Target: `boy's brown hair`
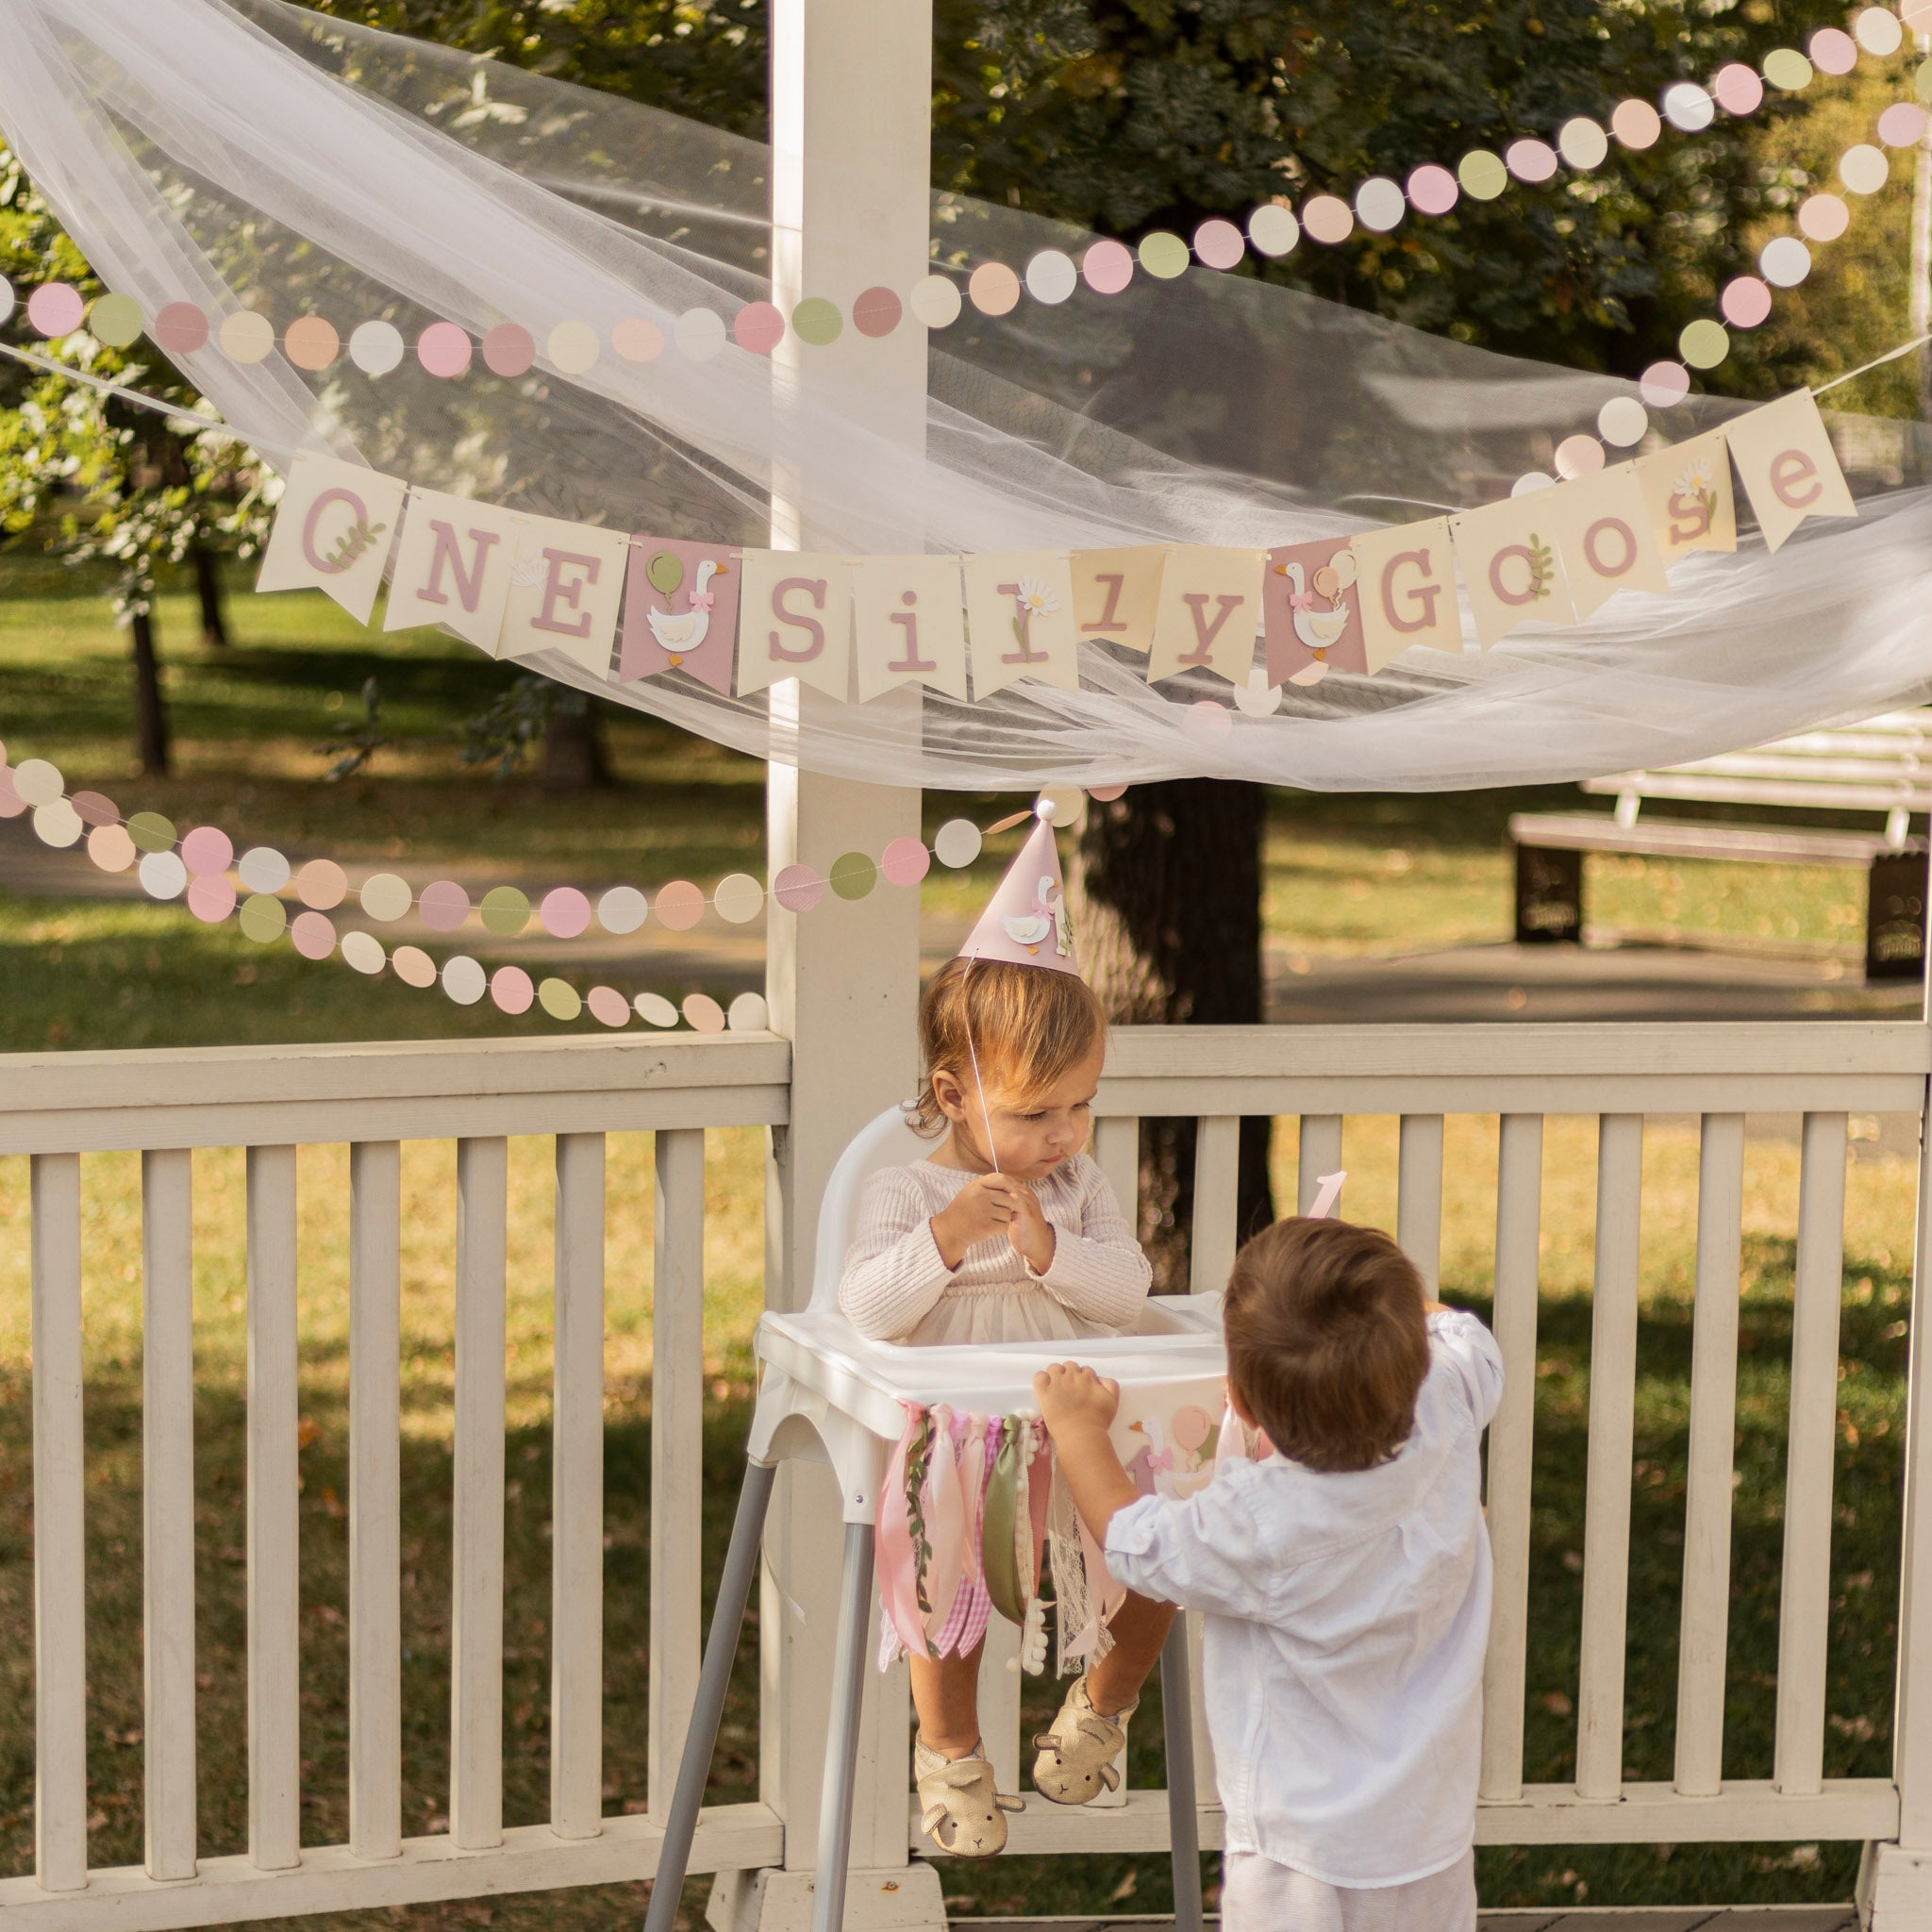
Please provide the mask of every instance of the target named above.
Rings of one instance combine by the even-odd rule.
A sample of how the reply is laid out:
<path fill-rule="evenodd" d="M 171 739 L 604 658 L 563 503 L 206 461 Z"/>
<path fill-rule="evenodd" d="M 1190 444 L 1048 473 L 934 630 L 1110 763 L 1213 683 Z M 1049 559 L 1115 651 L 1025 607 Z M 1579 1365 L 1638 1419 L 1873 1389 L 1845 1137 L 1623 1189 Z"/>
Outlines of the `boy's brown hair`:
<path fill-rule="evenodd" d="M 1236 1257 L 1224 1303 L 1229 1388 L 1242 1409 L 1285 1457 L 1307 1468 L 1328 1474 L 1367 1470 L 1393 1457 L 1412 1432 L 1416 1401 L 1430 1363 L 1424 1288 L 1415 1266 L 1386 1233 L 1339 1221 L 1291 1217 L 1278 1222 L 1244 1244 Z"/>
<path fill-rule="evenodd" d="M 915 1129 L 927 1137 L 939 1134 L 947 1124 L 933 1089 L 933 1073 L 946 1071 L 971 1091 L 974 1059 L 989 1087 L 1010 1090 L 1023 1101 L 1052 1087 L 1105 1042 L 1106 1020 L 1098 999 L 1074 974 L 994 960 L 953 958 L 925 988 L 919 1013 L 924 1080 L 911 1108 Z"/>

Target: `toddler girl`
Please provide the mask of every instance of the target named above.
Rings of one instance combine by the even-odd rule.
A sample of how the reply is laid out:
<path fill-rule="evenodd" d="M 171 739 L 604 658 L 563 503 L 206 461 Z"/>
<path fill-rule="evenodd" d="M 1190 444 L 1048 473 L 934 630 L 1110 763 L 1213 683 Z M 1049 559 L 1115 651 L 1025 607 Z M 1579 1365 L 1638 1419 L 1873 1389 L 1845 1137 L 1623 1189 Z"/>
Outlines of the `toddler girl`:
<path fill-rule="evenodd" d="M 1100 1168 L 1084 1151 L 1104 1054 L 1105 1020 L 1096 999 L 1074 972 L 994 958 L 956 958 L 929 985 L 920 1008 L 924 1084 L 914 1105 L 915 1125 L 938 1142 L 929 1158 L 876 1174 L 867 1187 L 839 1293 L 842 1312 L 868 1337 L 920 1345 L 1066 1340 L 1119 1333 L 1132 1324 L 1149 1290 L 1150 1269 Z M 927 1833 L 946 1853 L 991 1857 L 1007 1843 L 1006 1811 L 1022 1809 L 1020 1800 L 997 1794 L 977 1728 L 976 1690 L 982 1645 L 962 1656 L 909 1657 L 919 1732 L 914 1761 Z M 1113 1646 L 1074 1683 L 1052 1729 L 1036 1740 L 1035 1787 L 1054 1803 L 1080 1804 L 1115 1785 L 1124 1725 L 1169 1630 L 1173 1610 L 1130 1594 L 1109 1624 Z"/>

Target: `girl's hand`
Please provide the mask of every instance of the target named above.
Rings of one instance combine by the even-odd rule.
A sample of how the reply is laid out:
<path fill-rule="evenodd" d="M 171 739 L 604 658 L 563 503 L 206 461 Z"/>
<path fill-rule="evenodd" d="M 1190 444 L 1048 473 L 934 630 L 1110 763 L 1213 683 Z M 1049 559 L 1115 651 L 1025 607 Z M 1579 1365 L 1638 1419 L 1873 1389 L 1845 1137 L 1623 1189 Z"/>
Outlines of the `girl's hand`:
<path fill-rule="evenodd" d="M 949 1271 L 958 1268 L 969 1248 L 983 1241 L 1008 1233 L 1015 1212 L 1008 1177 L 995 1173 L 977 1176 L 961 1189 L 947 1208 L 932 1217 L 930 1225 L 941 1257 Z"/>
<path fill-rule="evenodd" d="M 1106 1434 L 1118 1413 L 1120 1398 L 1119 1383 L 1101 1378 L 1092 1369 L 1074 1363 L 1058 1363 L 1035 1375 L 1033 1387 L 1049 1433 L 1057 1439 L 1089 1430 Z"/>
<path fill-rule="evenodd" d="M 1052 1225 L 1046 1221 L 1034 1190 L 1022 1181 L 1004 1175 L 987 1177 L 1003 1183 L 1013 1211 L 1006 1232 L 1014 1250 L 1029 1264 L 1035 1274 L 1042 1275 L 1050 1270 L 1056 1251 L 1056 1234 Z"/>

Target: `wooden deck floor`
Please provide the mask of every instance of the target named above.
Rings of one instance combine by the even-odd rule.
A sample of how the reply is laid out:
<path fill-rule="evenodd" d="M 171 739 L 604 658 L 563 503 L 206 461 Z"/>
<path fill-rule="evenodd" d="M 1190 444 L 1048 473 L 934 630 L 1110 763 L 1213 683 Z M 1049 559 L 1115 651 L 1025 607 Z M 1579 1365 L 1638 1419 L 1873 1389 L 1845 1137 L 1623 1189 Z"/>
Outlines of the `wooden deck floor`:
<path fill-rule="evenodd" d="M 1857 1932 L 1857 1913 L 1851 1907 L 1797 1907 L 1585 1908 L 1554 1908 L 1485 1912 L 1479 1916 L 1478 1932 Z M 956 1919 L 950 1922 L 957 1932 L 1173 1932 L 1173 1920 L 1138 1916 L 1114 1918 L 990 1919 Z M 1208 1927 L 1218 1927 L 1218 1920 L 1209 1918 Z"/>

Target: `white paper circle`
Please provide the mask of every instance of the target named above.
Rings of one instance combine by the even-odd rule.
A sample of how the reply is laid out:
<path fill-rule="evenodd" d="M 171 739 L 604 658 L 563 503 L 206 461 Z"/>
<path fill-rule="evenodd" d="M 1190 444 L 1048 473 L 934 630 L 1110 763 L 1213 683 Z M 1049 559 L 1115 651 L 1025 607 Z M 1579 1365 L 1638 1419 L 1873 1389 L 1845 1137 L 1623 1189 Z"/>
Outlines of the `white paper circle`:
<path fill-rule="evenodd" d="M 1036 301 L 1051 306 L 1063 303 L 1074 292 L 1078 280 L 1078 272 L 1072 258 L 1060 250 L 1042 250 L 1028 261 L 1025 273 L 1025 281 L 1028 291 Z"/>
<path fill-rule="evenodd" d="M 0 275 L 0 323 L 4 323 L 12 313 L 16 299 L 12 285 L 7 277 Z"/>
<path fill-rule="evenodd" d="M 597 902 L 597 919 L 604 930 L 614 935 L 626 935 L 639 929 L 645 922 L 648 912 L 648 902 L 645 894 L 633 887 L 620 886 L 606 891 Z"/>
<path fill-rule="evenodd" d="M 931 274 L 916 285 L 910 292 L 908 305 L 914 318 L 930 329 L 944 328 L 958 319 L 962 308 L 962 298 L 958 286 L 947 276 Z"/>
<path fill-rule="evenodd" d="M 144 854 L 139 865 L 139 878 L 143 891 L 157 900 L 172 900 L 180 896 L 187 887 L 188 875 L 185 863 L 175 851 Z"/>
<path fill-rule="evenodd" d="M 932 844 L 935 857 L 946 867 L 957 869 L 971 865 L 979 856 L 983 842 L 980 829 L 970 820 L 960 818 L 948 821 L 939 828 Z"/>
<path fill-rule="evenodd" d="M 1785 288 L 1797 286 L 1807 277 L 1811 265 L 1810 252 L 1805 242 L 1792 236 L 1779 236 L 1768 242 L 1760 253 L 1758 266 L 1765 281 L 1776 287 Z"/>
<path fill-rule="evenodd" d="M 1898 16 L 1888 8 L 1874 5 L 1862 10 L 1854 21 L 1854 34 L 1859 44 L 1867 53 L 1883 58 L 1897 51 L 1903 41 L 1903 28 Z"/>
<path fill-rule="evenodd" d="M 1407 199 L 1400 185 L 1389 177 L 1374 176 L 1362 183 L 1356 195 L 1355 206 L 1357 216 L 1364 226 L 1378 232 L 1388 232 L 1399 225 L 1407 211 Z"/>
<path fill-rule="evenodd" d="M 1682 132 L 1694 133 L 1707 128 L 1714 119 L 1715 106 L 1712 97 L 1703 87 L 1690 81 L 1679 81 L 1664 91 L 1661 103 L 1664 118 Z"/>
<path fill-rule="evenodd" d="M 1530 471 L 1519 476 L 1512 485 L 1510 493 L 1512 497 L 1521 497 L 1554 487 L 1556 479 L 1547 473 L 1540 471 Z"/>
<path fill-rule="evenodd" d="M 283 854 L 272 847 L 257 846 L 246 851 L 241 858 L 237 870 L 242 884 L 251 893 L 278 893 L 289 882 L 291 875 L 290 863 Z"/>
<path fill-rule="evenodd" d="M 1564 438 L 1557 445 L 1554 454 L 1555 467 L 1559 477 L 1569 480 L 1601 471 L 1605 462 L 1604 445 L 1594 437 L 1584 432 Z"/>
<path fill-rule="evenodd" d="M 572 375 L 583 374 L 594 366 L 599 358 L 600 346 L 595 330 L 586 322 L 572 319 L 554 325 L 546 338 L 545 352 L 548 360 L 561 373 Z"/>
<path fill-rule="evenodd" d="M 391 874 L 376 874 L 366 880 L 360 891 L 359 902 L 366 916 L 383 923 L 391 923 L 407 916 L 413 904 L 413 895 L 408 883 L 398 875 Z"/>
<path fill-rule="evenodd" d="M 350 358 L 357 368 L 366 375 L 377 376 L 390 373 L 399 366 L 406 353 L 402 334 L 390 323 L 379 320 L 362 323 L 352 332 L 349 342 Z"/>
<path fill-rule="evenodd" d="M 387 960 L 383 945 L 372 935 L 360 929 L 355 929 L 343 934 L 340 943 L 340 953 L 344 961 L 359 973 L 372 975 L 381 972 Z"/>
<path fill-rule="evenodd" d="M 715 890 L 713 902 L 719 916 L 730 924 L 742 924 L 757 919 L 763 909 L 764 892 L 761 884 L 750 874 L 741 873 L 728 875 L 720 881 Z"/>
<path fill-rule="evenodd" d="M 639 1017 L 647 1024 L 660 1028 L 675 1027 L 678 1023 L 679 1014 L 676 1008 L 665 997 L 658 993 L 646 992 L 637 995 L 633 1003 Z"/>
<path fill-rule="evenodd" d="M 675 325 L 674 334 L 677 349 L 690 359 L 702 362 L 714 359 L 725 346 L 727 332 L 724 318 L 711 308 L 696 308 L 680 314 Z"/>
<path fill-rule="evenodd" d="M 56 848 L 67 848 L 77 842 L 86 830 L 85 824 L 71 803 L 62 797 L 38 807 L 33 811 L 33 829 L 43 843 Z"/>
<path fill-rule="evenodd" d="M 736 997 L 729 1006 L 726 1017 L 729 1030 L 736 1032 L 763 1031 L 769 1026 L 769 1014 L 766 999 L 757 992 L 745 992 Z"/>
<path fill-rule="evenodd" d="M 1573 168 L 1582 170 L 1593 169 L 1602 163 L 1608 152 L 1608 138 L 1603 127 L 1591 119 L 1579 116 L 1566 122 L 1557 133 L 1557 147 L 1564 161 Z"/>
<path fill-rule="evenodd" d="M 48 760 L 30 758 L 12 769 L 13 787 L 17 795 L 27 807 L 48 806 L 61 798 L 65 789 L 63 776 L 59 770 Z"/>
<path fill-rule="evenodd" d="M 441 974 L 443 991 L 452 1001 L 462 1006 L 474 1005 L 483 997 L 488 988 L 488 976 L 483 967 L 474 958 L 456 954 L 445 962 Z"/>
<path fill-rule="evenodd" d="M 1251 215 L 1247 224 L 1249 239 L 1257 250 L 1266 256 L 1277 258 L 1291 253 L 1298 243 L 1301 225 L 1291 210 L 1277 204 L 1271 203 L 1257 207 Z"/>
<path fill-rule="evenodd" d="M 1890 160 L 1883 149 L 1869 143 L 1858 143 L 1848 149 L 1840 159 L 1839 166 L 1840 176 L 1847 190 L 1862 195 L 1874 193 L 1886 185 L 1890 175 Z"/>
<path fill-rule="evenodd" d="M 1618 396 L 1610 399 L 1600 409 L 1598 417 L 1598 432 L 1605 441 L 1616 447 L 1630 447 L 1641 441 L 1649 425 L 1648 412 L 1641 402 L 1634 396 Z"/>

